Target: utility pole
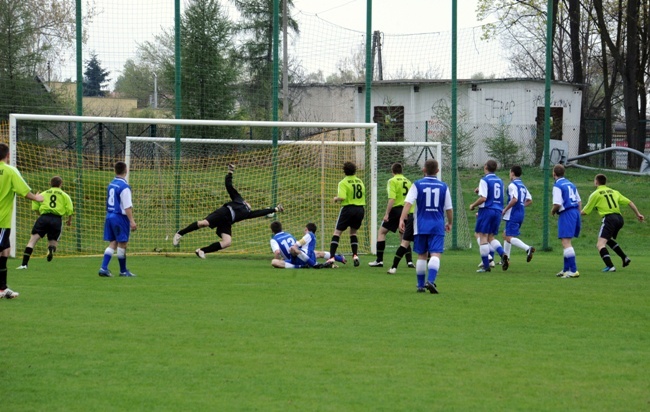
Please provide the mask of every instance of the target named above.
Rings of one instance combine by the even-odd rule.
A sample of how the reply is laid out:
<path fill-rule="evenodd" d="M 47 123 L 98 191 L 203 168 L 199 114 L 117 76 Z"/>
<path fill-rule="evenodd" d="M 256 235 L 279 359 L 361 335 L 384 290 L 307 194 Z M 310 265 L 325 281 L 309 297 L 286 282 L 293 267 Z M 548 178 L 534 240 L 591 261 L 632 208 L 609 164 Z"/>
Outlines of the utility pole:
<path fill-rule="evenodd" d="M 382 45 L 381 44 L 381 37 L 382 33 L 379 31 L 374 31 L 373 34 L 372 57 L 373 63 L 373 71 L 374 73 L 375 56 L 377 59 L 377 80 L 383 80 L 383 66 L 381 50 Z"/>

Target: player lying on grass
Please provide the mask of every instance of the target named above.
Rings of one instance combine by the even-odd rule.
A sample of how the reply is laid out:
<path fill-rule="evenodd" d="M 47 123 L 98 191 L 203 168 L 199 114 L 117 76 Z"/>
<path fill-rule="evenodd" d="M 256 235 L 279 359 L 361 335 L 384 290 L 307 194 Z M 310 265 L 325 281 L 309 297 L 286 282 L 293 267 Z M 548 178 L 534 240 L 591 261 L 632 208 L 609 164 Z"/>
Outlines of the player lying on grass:
<path fill-rule="evenodd" d="M 313 223 L 308 223 L 304 229 L 305 235 L 298 241 L 289 233 L 284 231 L 280 222 L 276 221 L 271 223 L 270 227 L 273 234 L 271 241 L 271 248 L 274 254 L 274 258 L 272 261 L 272 266 L 278 268 L 312 268 L 332 267 L 332 264 L 321 264 L 317 263 L 317 258 L 322 258 L 329 259 L 330 255 L 328 252 L 316 251 L 316 240 L 315 233 L 318 227 Z M 341 255 L 336 255 L 334 260 L 342 263 L 346 263 L 345 258 Z"/>
<path fill-rule="evenodd" d="M 269 208 L 257 210 L 251 210 L 251 206 L 243 198 L 233 186 L 233 173 L 235 169 L 234 165 L 228 164 L 228 172 L 225 178 L 225 185 L 231 200 L 209 214 L 205 219 L 191 223 L 190 225 L 176 233 L 173 238 L 173 245 L 178 247 L 181 237 L 188 233 L 192 232 L 205 227 L 212 229 L 216 229 L 216 234 L 223 240 L 211 244 L 202 248 L 196 249 L 195 253 L 199 258 L 205 259 L 205 253 L 212 253 L 229 247 L 232 242 L 232 225 L 237 222 L 244 220 L 262 217 L 275 212 L 282 212 L 285 210 L 280 203 L 274 208 Z"/>

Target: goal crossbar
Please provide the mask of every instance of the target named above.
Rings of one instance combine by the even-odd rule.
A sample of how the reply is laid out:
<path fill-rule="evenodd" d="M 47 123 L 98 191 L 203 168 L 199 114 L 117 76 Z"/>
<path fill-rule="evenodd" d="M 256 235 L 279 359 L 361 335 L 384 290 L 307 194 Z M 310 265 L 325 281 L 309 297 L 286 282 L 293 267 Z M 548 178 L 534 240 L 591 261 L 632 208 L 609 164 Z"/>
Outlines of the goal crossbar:
<path fill-rule="evenodd" d="M 366 184 L 370 185 L 368 193 L 369 218 L 371 223 L 368 228 L 369 248 L 375 254 L 378 229 L 377 221 L 379 199 L 384 199 L 384 191 L 378 188 L 378 177 L 386 173 L 387 159 L 384 147 L 414 148 L 416 153 L 422 148 L 432 155 L 442 163 L 441 142 L 406 141 L 398 142 L 378 141 L 378 125 L 374 123 L 332 122 L 247 121 L 243 120 L 205 120 L 142 118 L 123 118 L 100 116 L 72 116 L 21 114 L 9 114 L 9 142 L 11 155 L 9 162 L 13 165 L 17 164 L 17 148 L 19 137 L 23 143 L 23 129 L 19 127 L 19 122 L 40 122 L 77 123 L 76 146 L 73 139 L 70 152 L 77 155 L 67 166 L 77 171 L 77 191 L 75 199 L 82 200 L 84 195 L 83 177 L 84 159 L 87 154 L 83 154 L 85 137 L 81 132 L 81 124 L 115 124 L 188 126 L 237 127 L 284 129 L 298 128 L 311 129 L 317 133 L 328 133 L 346 130 L 355 130 L 350 141 L 330 140 L 316 137 L 308 140 L 280 140 L 275 137 L 269 140 L 184 138 L 178 137 L 130 137 L 124 141 L 125 146 L 139 140 L 169 144 L 175 142 L 239 145 L 243 146 L 264 145 L 271 147 L 301 146 L 314 147 L 322 146 L 333 147 L 341 146 L 358 147 L 365 146 L 365 158 Z M 11 256 L 16 257 L 16 230 L 11 231 Z M 83 236 L 77 223 L 77 250 L 80 250 L 80 241 Z M 15 205 L 12 217 L 12 228 L 16 228 L 16 217 L 17 209 Z M 96 204 L 90 212 L 101 213 Z M 125 161 L 129 161 L 130 150 L 126 150 Z M 380 148 L 382 160 L 378 162 L 378 152 Z M 378 163 L 382 163 L 379 174 Z M 51 166 L 56 170 L 56 162 Z M 435 148 L 432 154 L 429 148 Z M 412 154 L 414 149 L 408 149 Z M 397 156 L 394 161 L 400 161 Z M 44 183 L 38 183 L 37 188 Z M 92 190 L 98 189 L 92 185 Z M 79 212 L 86 212 L 80 208 Z"/>
<path fill-rule="evenodd" d="M 267 140 L 221 139 L 181 138 L 180 141 L 184 143 L 191 143 L 211 145 L 225 144 L 230 145 L 264 145 L 269 146 L 276 144 L 279 146 L 349 146 L 365 146 L 367 142 L 361 141 L 348 142 L 321 140 L 283 141 L 274 142 Z M 378 173 L 377 166 L 377 161 L 378 147 L 431 147 L 436 149 L 436 159 L 442 163 L 442 147 L 440 142 L 378 142 L 376 139 L 376 133 L 372 133 L 375 138 L 370 138 L 370 183 L 371 187 L 376 189 L 378 187 L 377 177 Z M 131 152 L 131 146 L 132 142 L 168 143 L 175 143 L 177 139 L 169 137 L 159 137 L 127 136 L 125 151 L 125 160 L 130 170 Z M 378 194 L 379 190 L 370 190 L 370 216 L 371 222 L 377 222 L 378 214 Z M 372 224 L 370 228 L 370 249 L 373 254 L 376 254 L 376 243 L 378 232 L 378 228 L 376 224 Z M 440 170 L 437 177 L 441 177 Z"/>

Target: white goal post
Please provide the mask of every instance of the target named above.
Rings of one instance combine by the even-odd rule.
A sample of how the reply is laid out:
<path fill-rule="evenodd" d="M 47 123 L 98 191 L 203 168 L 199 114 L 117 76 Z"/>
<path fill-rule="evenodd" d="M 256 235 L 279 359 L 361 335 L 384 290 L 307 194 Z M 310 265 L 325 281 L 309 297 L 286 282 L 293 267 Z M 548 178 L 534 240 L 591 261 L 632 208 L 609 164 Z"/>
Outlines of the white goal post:
<path fill-rule="evenodd" d="M 375 253 L 379 213 L 383 214 L 385 203 L 385 182 L 389 169 L 388 165 L 394 161 L 400 161 L 399 153 L 409 153 L 411 165 L 409 176 L 412 180 L 419 178 L 424 160 L 429 155 L 440 161 L 442 173 L 446 173 L 442 157 L 441 143 L 417 141 L 387 142 L 378 141 L 378 126 L 374 123 L 235 121 L 144 118 L 117 118 L 111 117 L 10 114 L 9 128 L 10 164 L 18 166 L 35 193 L 49 188 L 49 177 L 59 174 L 64 177 L 64 186 L 75 202 L 76 214 L 71 231 L 76 232 L 76 243 L 67 234 L 58 251 L 62 254 L 92 254 L 102 250 L 103 204 L 105 197 L 105 187 L 111 176 L 110 166 L 114 161 L 123 159 L 131 165 L 134 161 L 131 145 L 137 142 L 157 142 L 161 144 L 174 144 L 227 145 L 240 147 L 232 150 L 229 156 L 249 156 L 255 146 L 266 147 L 268 151 L 294 152 L 335 152 L 335 156 L 324 160 L 328 167 L 335 170 L 321 181 L 320 198 L 330 200 L 336 193 L 336 184 L 344 177 L 341 168 L 344 161 L 350 160 L 356 163 L 367 184 L 368 220 L 366 236 L 367 252 Z M 173 127 L 183 127 L 183 135 L 201 136 L 198 127 L 222 130 L 224 136 L 237 135 L 236 130 L 246 128 L 269 131 L 273 129 L 288 130 L 322 130 L 328 138 L 318 135 L 298 140 L 270 140 L 187 138 L 129 136 L 111 156 L 94 153 L 86 148 L 86 137 L 79 132 L 86 123 L 86 129 L 99 124 L 124 126 L 128 130 L 158 124 L 158 131 L 164 128 L 163 135 L 173 134 Z M 28 239 L 34 217 L 28 209 L 30 203 L 21 200 L 14 210 L 12 225 L 11 244 L 11 256 L 15 258 L 16 234 L 22 249 L 23 239 Z M 335 217 L 320 221 L 321 249 L 327 249 Z M 52 127 L 65 129 L 71 134 L 65 148 L 49 135 Z M 194 208 L 201 213 L 210 213 L 215 203 L 225 199 L 213 190 L 210 195 L 197 194 L 198 198 L 209 197 L 213 204 Z M 161 247 L 157 245 L 138 248 L 144 234 L 139 232 L 132 248 L 134 252 L 161 252 Z M 268 196 L 257 199 L 257 206 L 271 206 Z M 313 166 L 301 169 L 299 164 L 290 163 L 292 170 L 314 170 Z M 152 201 L 151 197 L 143 199 L 136 191 L 135 201 Z M 257 230 L 264 226 L 268 231 L 268 224 L 261 219 Z M 222 182 L 209 181 L 207 185 L 222 186 Z M 21 127 L 21 122 L 29 122 L 29 131 Z M 123 157 L 115 159 L 115 155 L 124 149 Z M 342 131 L 348 134 L 344 137 L 334 135 Z M 74 123 L 77 127 L 76 139 L 74 135 Z M 288 160 L 300 163 L 300 158 Z M 243 183 L 237 180 L 236 186 Z M 18 225 L 16 220 L 20 212 Z"/>
<path fill-rule="evenodd" d="M 435 158 L 441 161 L 442 151 L 440 142 L 376 142 L 376 133 L 372 133 L 370 143 L 370 179 L 369 214 L 370 222 L 378 222 L 378 193 L 384 195 L 383 184 L 378 186 L 377 156 L 379 147 L 427 148 L 435 148 Z M 274 142 L 267 140 L 219 139 L 181 138 L 180 142 L 185 145 L 226 145 L 261 146 L 271 147 Z M 363 141 L 337 141 L 315 140 L 304 140 L 300 141 L 278 141 L 276 146 L 312 147 L 317 148 L 325 146 L 336 146 L 363 147 L 367 143 Z M 169 137 L 126 136 L 125 161 L 131 171 L 132 146 L 135 142 L 150 143 L 162 143 L 171 145 L 176 143 L 176 139 Z M 370 233 L 369 246 L 372 254 L 376 254 L 376 245 L 378 229 L 378 224 L 370 224 Z M 325 222 L 323 208 L 321 208 L 320 219 L 320 227 L 327 228 L 329 222 Z M 327 245 L 326 232 L 320 231 L 321 245 Z M 440 177 L 440 171 L 437 176 Z"/>

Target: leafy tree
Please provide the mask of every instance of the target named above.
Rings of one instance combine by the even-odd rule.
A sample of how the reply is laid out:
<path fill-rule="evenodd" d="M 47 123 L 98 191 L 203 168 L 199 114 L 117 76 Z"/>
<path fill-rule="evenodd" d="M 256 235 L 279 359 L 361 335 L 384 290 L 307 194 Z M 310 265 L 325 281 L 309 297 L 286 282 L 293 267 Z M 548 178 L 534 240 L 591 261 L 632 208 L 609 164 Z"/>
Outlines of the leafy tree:
<path fill-rule="evenodd" d="M 38 78 L 37 68 L 44 63 L 46 54 L 50 46 L 35 44 L 35 39 L 39 34 L 39 22 L 30 2 L 6 0 L 0 2 L 0 118 L 7 118 L 9 113 L 21 112 L 26 113 L 57 113 L 60 108 Z"/>
<path fill-rule="evenodd" d="M 619 3 L 618 14 L 612 16 L 604 5 L 602 0 L 594 0 L 594 6 L 598 28 L 602 39 L 613 59 L 617 71 L 620 75 L 622 80 L 627 139 L 628 146 L 644 153 L 646 140 L 647 98 L 645 84 L 650 78 L 648 45 L 650 28 L 650 6 L 647 1 L 635 0 L 629 0 L 625 3 Z M 637 168 L 641 166 L 641 159 L 634 156 L 629 158 L 628 167 Z M 611 30 L 611 20 L 617 23 L 614 27 L 616 31 Z M 612 39 L 612 33 L 617 37 Z"/>
<path fill-rule="evenodd" d="M 605 137 L 611 140 L 612 123 L 623 106 L 628 127 L 628 144 L 643 151 L 644 137 L 643 122 L 646 116 L 647 98 L 643 85 L 650 82 L 649 51 L 647 45 L 650 41 L 650 6 L 647 1 L 635 0 L 626 1 L 598 0 L 593 2 L 582 0 L 553 0 L 553 78 L 560 81 L 567 81 L 587 85 L 583 91 L 580 152 L 587 151 L 587 139 L 584 124 L 586 118 L 606 118 Z M 545 73 L 545 48 L 540 46 L 546 44 L 546 0 L 479 0 L 479 18 L 495 15 L 498 22 L 489 26 L 484 35 L 489 37 L 499 35 L 505 43 L 505 49 L 510 51 L 510 64 L 515 74 L 530 77 L 543 77 Z"/>
<path fill-rule="evenodd" d="M 175 81 L 175 52 L 174 35 L 173 30 L 163 29 L 162 33 L 154 36 L 154 41 L 147 41 L 139 45 L 136 56 L 137 57 L 133 67 L 128 70 L 125 64 L 124 78 L 119 91 L 130 97 L 143 98 L 143 92 L 142 87 L 148 88 L 146 96 L 153 90 L 153 80 L 152 77 L 146 85 L 136 89 L 129 87 L 129 85 L 135 85 L 135 81 L 127 80 L 126 77 L 131 75 L 146 76 L 146 73 L 154 73 L 158 74 L 158 108 L 163 109 L 171 109 L 174 107 Z"/>
<path fill-rule="evenodd" d="M 84 71 L 83 88 L 83 95 L 86 96 L 105 97 L 106 93 L 105 88 L 108 81 L 111 81 L 108 77 L 110 73 L 101 67 L 101 63 L 98 59 L 96 54 L 93 53 L 90 60 L 86 62 L 86 70 Z"/>
<path fill-rule="evenodd" d="M 133 59 L 128 59 L 125 63 L 122 74 L 118 78 L 115 84 L 115 92 L 121 97 L 137 98 L 139 108 L 145 107 L 149 104 L 149 100 L 154 90 L 154 72 L 150 66 L 142 64 L 138 66 Z"/>
<path fill-rule="evenodd" d="M 236 91 L 236 84 L 238 77 L 238 65 L 235 59 L 235 50 L 233 40 L 233 25 L 217 0 L 194 0 L 187 8 L 182 19 L 181 39 L 183 51 L 181 55 L 183 67 L 182 75 L 183 117 L 195 119 L 231 119 L 235 113 Z"/>
<path fill-rule="evenodd" d="M 237 59 L 234 43 L 235 27 L 216 0 L 192 0 L 187 6 L 181 19 L 181 81 L 182 117 L 190 119 L 231 119 L 240 117 L 236 106 L 240 66 Z M 116 90 L 127 96 L 136 97 L 144 103 L 153 90 L 153 73 L 158 74 L 158 86 L 159 108 L 173 109 L 175 97 L 175 47 L 173 30 L 164 29 L 153 41 L 139 45 L 136 61 L 127 62 L 123 74 L 116 84 Z M 205 136 L 212 136 L 215 132 L 214 127 L 201 132 Z M 141 86 L 139 79 L 143 79 Z"/>
<path fill-rule="evenodd" d="M 365 63 L 366 58 L 365 51 L 365 44 L 358 44 L 355 50 L 351 50 L 350 56 L 340 59 L 337 63 L 337 72 L 326 77 L 326 82 L 332 84 L 340 84 L 352 82 L 360 82 L 365 80 Z"/>
<path fill-rule="evenodd" d="M 241 58 L 245 65 L 245 85 L 241 91 L 241 97 L 244 106 L 248 108 L 251 119 L 256 120 L 270 120 L 272 104 L 273 42 L 273 0 L 234 0 L 234 4 L 242 16 L 237 31 L 243 36 L 243 42 L 240 49 Z M 297 34 L 299 30 L 297 21 L 290 17 L 290 12 L 294 5 L 292 0 L 287 0 L 287 9 L 288 13 L 287 28 Z M 282 10 L 280 7 L 280 23 L 283 19 Z"/>
<path fill-rule="evenodd" d="M 494 131 L 494 136 L 485 139 L 487 153 L 493 158 L 499 162 L 502 168 L 506 169 L 514 165 L 524 163 L 524 157 L 521 153 L 521 145 L 517 144 L 510 136 L 510 129 L 508 124 L 500 123 L 493 127 Z"/>
<path fill-rule="evenodd" d="M 432 132 L 435 139 L 443 143 L 442 148 L 444 159 L 451 159 L 452 154 L 456 156 L 459 165 L 464 165 L 469 157 L 473 152 L 475 144 L 473 130 L 467 128 L 469 114 L 461 109 L 457 115 L 456 144 L 456 153 L 451 153 L 452 135 L 452 125 L 450 101 L 441 99 L 432 106 L 431 122 L 433 126 Z"/>

